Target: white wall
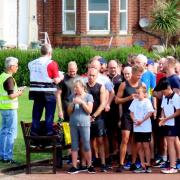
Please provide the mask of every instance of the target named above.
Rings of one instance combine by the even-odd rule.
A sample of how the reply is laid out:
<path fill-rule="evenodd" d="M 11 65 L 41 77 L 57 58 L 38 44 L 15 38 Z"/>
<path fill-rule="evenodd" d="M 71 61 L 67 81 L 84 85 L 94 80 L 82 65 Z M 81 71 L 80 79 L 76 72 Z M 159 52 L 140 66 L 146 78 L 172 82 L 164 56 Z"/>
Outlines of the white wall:
<path fill-rule="evenodd" d="M 28 46 L 31 41 L 37 41 L 38 35 L 37 19 L 36 6 L 36 0 L 19 0 L 19 45 L 24 44 Z M 5 40 L 7 45 L 17 45 L 17 0 L 0 0 L 0 39 Z M 35 17 L 35 19 L 32 18 Z"/>
<path fill-rule="evenodd" d="M 4 0 L 0 0 L 0 39 L 3 39 L 4 37 L 3 24 L 4 26 Z"/>
<path fill-rule="evenodd" d="M 29 22 L 28 15 L 29 13 L 28 0 L 19 0 L 19 9 L 20 7 L 19 12 L 19 44 L 28 44 L 28 20 Z"/>
<path fill-rule="evenodd" d="M 2 2 L 2 7 L 0 7 L 4 9 L 1 12 L 2 17 L 1 22 L 1 26 L 0 28 L 2 32 L 1 35 L 2 35 L 1 38 L 6 41 L 7 41 L 7 44 L 16 44 L 17 40 L 17 36 L 16 38 L 17 32 L 17 21 L 16 17 L 17 11 L 16 4 L 16 0 L 0 0 L 0 5 Z"/>

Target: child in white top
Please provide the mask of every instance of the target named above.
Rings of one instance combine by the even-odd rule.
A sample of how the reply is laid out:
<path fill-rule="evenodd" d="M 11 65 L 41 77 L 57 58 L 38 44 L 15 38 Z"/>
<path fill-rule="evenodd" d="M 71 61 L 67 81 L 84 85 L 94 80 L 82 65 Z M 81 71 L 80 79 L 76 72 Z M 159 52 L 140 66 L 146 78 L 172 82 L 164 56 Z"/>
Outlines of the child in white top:
<path fill-rule="evenodd" d="M 175 142 L 179 132 L 180 123 L 179 125 L 180 119 L 180 96 L 174 92 L 173 91 L 168 81 L 169 80 L 165 80 L 161 82 L 161 86 L 158 89 L 158 91 L 161 91 L 163 95 L 162 103 L 161 105 L 162 111 L 160 120 L 159 125 L 162 126 L 163 126 L 163 133 L 167 142 L 167 147 L 170 163 L 170 168 L 162 169 L 161 171 L 162 173 L 171 174 L 176 173 L 178 172 L 176 168 L 176 150 L 178 151 L 177 154 L 180 153 L 180 147 L 175 148 Z"/>
<path fill-rule="evenodd" d="M 150 165 L 150 160 L 151 156 L 150 147 L 151 135 L 152 129 L 151 120 L 150 118 L 154 111 L 151 101 L 147 98 L 146 88 L 143 86 L 141 86 L 136 90 L 137 94 L 137 99 L 134 99 L 129 108 L 130 112 L 131 119 L 132 119 L 134 123 L 133 128 L 134 136 L 137 147 L 137 151 L 139 154 L 140 159 L 142 167 L 134 171 L 135 172 L 151 172 Z M 145 161 L 145 157 L 146 159 L 146 164 Z"/>

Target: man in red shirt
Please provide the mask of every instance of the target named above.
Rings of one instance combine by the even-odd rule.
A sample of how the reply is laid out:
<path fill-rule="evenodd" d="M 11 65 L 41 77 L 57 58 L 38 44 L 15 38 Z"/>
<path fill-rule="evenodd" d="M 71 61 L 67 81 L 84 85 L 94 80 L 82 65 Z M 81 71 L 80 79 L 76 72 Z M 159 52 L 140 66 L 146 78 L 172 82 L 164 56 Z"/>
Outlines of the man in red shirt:
<path fill-rule="evenodd" d="M 46 111 L 45 114 L 45 119 L 46 129 L 45 133 L 48 135 L 52 135 L 53 133 L 53 124 L 54 116 L 56 105 L 56 98 L 55 94 L 57 90 L 56 83 L 57 85 L 60 81 L 58 66 L 57 62 L 51 60 L 52 50 L 51 46 L 48 44 L 46 44 L 41 47 L 41 57 L 30 62 L 29 61 L 28 67 L 30 71 L 30 84 L 29 99 L 34 101 L 32 115 L 32 122 L 31 135 L 37 135 L 41 134 L 40 127 L 40 122 L 42 115 L 44 107 Z"/>

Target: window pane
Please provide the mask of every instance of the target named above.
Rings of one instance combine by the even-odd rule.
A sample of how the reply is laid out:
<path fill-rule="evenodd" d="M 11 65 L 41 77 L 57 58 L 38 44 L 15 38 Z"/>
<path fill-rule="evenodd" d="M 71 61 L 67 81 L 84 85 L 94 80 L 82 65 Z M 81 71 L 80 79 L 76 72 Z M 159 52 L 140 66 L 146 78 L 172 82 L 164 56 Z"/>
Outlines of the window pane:
<path fill-rule="evenodd" d="M 69 31 L 75 31 L 75 13 L 66 13 L 65 16 L 66 29 L 64 30 Z"/>
<path fill-rule="evenodd" d="M 126 12 L 122 12 L 121 14 L 120 12 L 120 30 L 122 30 L 126 31 L 127 29 L 126 20 L 127 22 L 127 13 Z"/>
<path fill-rule="evenodd" d="M 121 0 L 120 3 L 120 9 L 122 10 L 126 10 L 126 0 Z"/>
<path fill-rule="evenodd" d="M 89 0 L 89 11 L 108 11 L 109 10 L 108 5 L 108 0 Z"/>
<path fill-rule="evenodd" d="M 90 23 L 89 26 L 90 30 L 108 30 L 108 14 L 90 14 L 89 23 Z"/>
<path fill-rule="evenodd" d="M 74 10 L 74 0 L 64 0 L 65 2 L 65 10 Z"/>

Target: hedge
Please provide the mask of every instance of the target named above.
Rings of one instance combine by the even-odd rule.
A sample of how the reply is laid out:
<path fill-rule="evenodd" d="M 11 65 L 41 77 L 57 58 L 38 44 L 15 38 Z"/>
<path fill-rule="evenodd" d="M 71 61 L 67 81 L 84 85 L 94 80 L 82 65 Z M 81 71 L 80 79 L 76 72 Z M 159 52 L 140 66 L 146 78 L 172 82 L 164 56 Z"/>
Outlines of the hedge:
<path fill-rule="evenodd" d="M 86 66 L 89 59 L 96 55 L 98 55 L 103 56 L 106 60 L 115 59 L 119 60 L 121 63 L 125 63 L 127 58 L 128 54 L 137 54 L 142 53 L 146 55 L 146 56 L 150 58 L 155 58 L 154 54 L 141 47 L 137 46 L 132 47 L 116 48 L 105 51 L 98 51 L 94 49 L 91 47 L 79 47 L 75 48 L 63 49 L 57 48 L 53 50 L 53 55 L 52 59 L 56 60 L 57 61 L 59 65 L 61 70 L 65 72 L 67 71 L 67 65 L 69 61 L 76 61 L 78 65 L 78 73 L 81 74 L 86 72 Z M 11 56 L 17 57 L 19 60 L 19 67 L 18 71 L 15 76 L 16 81 L 19 86 L 25 85 L 29 85 L 29 71 L 27 66 L 28 62 L 39 57 L 41 55 L 40 54 L 39 50 L 23 50 L 13 49 L 11 50 L 0 50 L 0 73 L 2 73 L 4 69 L 4 61 L 6 57 Z"/>

